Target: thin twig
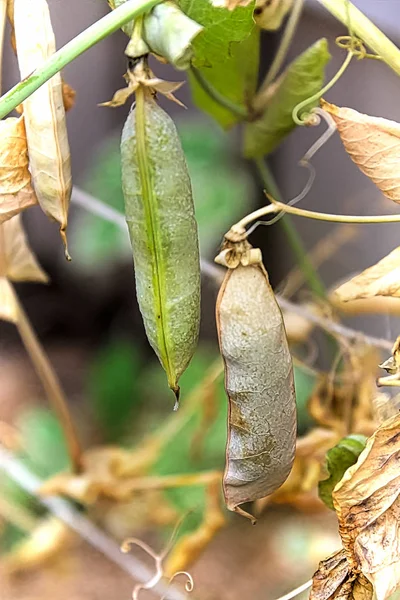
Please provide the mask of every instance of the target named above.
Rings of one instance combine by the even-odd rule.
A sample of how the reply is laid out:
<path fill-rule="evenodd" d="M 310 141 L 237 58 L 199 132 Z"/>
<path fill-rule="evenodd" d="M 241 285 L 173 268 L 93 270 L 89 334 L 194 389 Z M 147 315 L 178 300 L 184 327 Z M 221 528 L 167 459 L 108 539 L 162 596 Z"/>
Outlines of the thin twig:
<path fill-rule="evenodd" d="M 391 352 L 393 344 L 393 342 L 367 335 L 362 332 L 355 330 L 312 313 L 311 311 L 304 307 L 297 304 L 293 303 L 277 294 L 277 299 L 282 309 L 286 310 L 303 317 L 309 321 L 326 330 L 335 334 L 340 335 L 353 341 L 363 341 L 367 344 Z M 126 227 L 125 220 L 119 212 L 106 206 L 100 201 L 88 195 L 77 188 L 75 188 L 71 199 L 83 208 L 119 225 L 122 230 L 126 231 Z M 214 265 L 208 261 L 202 259 L 201 264 L 201 271 L 211 278 L 217 285 L 221 284 L 224 274 L 224 270 Z M 91 201 L 89 203 L 85 199 L 87 195 Z"/>
<path fill-rule="evenodd" d="M 77 432 L 70 413 L 67 400 L 63 391 L 59 380 L 26 314 L 15 293 L 14 294 L 14 299 L 18 314 L 16 322 L 16 326 L 27 351 L 44 388 L 50 402 L 56 413 L 64 431 L 70 459 L 74 472 L 80 472 L 82 469 L 82 451 Z"/>
<path fill-rule="evenodd" d="M 279 72 L 286 57 L 289 48 L 297 28 L 302 12 L 304 0 L 295 0 L 294 4 L 289 17 L 277 51 L 273 61 L 261 86 L 257 94 L 258 95 L 262 94 L 267 91 L 268 88 L 275 79 Z"/>
<path fill-rule="evenodd" d="M 79 512 L 68 502 L 58 497 L 44 498 L 39 495 L 38 491 L 43 483 L 38 477 L 30 472 L 11 452 L 0 446 L 0 468 L 5 472 L 24 490 L 38 499 L 40 503 L 93 547 L 137 581 L 145 582 L 151 579 L 154 573 L 133 556 L 122 554 L 120 548 L 116 542 L 109 537 L 105 533 Z M 168 597 L 174 600 L 183 600 L 187 596 L 176 588 L 162 583 L 154 590 L 162 594 L 168 589 Z"/>
<path fill-rule="evenodd" d="M 277 599 L 278 600 L 290 600 L 308 589 L 312 586 L 313 581 L 312 579 L 308 581 L 285 595 L 284 595 Z"/>
<path fill-rule="evenodd" d="M 281 308 L 288 311 L 303 317 L 309 321 L 315 323 L 316 325 L 329 332 L 346 338 L 353 342 L 364 342 L 365 344 L 391 352 L 393 346 L 393 342 L 365 334 L 362 332 L 355 330 L 326 318 L 314 314 L 306 308 L 293 303 L 282 296 L 277 295 L 277 300 Z"/>

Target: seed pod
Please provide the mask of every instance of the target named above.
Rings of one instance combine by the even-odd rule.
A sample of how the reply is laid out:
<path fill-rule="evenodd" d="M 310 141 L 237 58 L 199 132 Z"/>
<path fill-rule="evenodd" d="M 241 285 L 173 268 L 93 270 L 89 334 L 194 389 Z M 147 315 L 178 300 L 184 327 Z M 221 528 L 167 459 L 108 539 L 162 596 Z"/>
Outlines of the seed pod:
<path fill-rule="evenodd" d="M 66 243 L 65 233 L 72 186 L 69 148 L 67 134 L 61 77 L 59 72 L 23 102 L 23 109 L 26 131 L 31 174 L 39 203 L 46 214 L 60 224 L 60 230 L 64 243 Z M 55 40 L 48 7 L 46 0 L 14 0 L 14 22 L 18 62 L 22 79 L 29 75 L 46 61 L 55 51 Z"/>
<path fill-rule="evenodd" d="M 122 182 L 125 201 L 125 211 L 131 239 L 135 269 L 137 296 L 148 339 L 166 372 L 169 385 L 178 398 L 179 392 L 178 379 L 187 366 L 194 352 L 198 337 L 200 305 L 200 274 L 198 240 L 190 180 L 185 159 L 173 121 L 156 103 L 149 89 L 139 86 L 136 93 L 136 106 L 130 113 L 123 130 L 121 146 L 122 166 Z"/>
<path fill-rule="evenodd" d="M 282 315 L 269 282 L 267 274 L 261 262 L 252 263 L 248 258 L 252 252 L 243 255 L 239 264 L 227 272 L 217 300 L 216 316 L 220 348 L 225 365 L 225 386 L 229 401 L 228 434 L 225 469 L 223 485 L 227 508 L 252 518 L 241 509 L 237 507 L 241 504 L 267 496 L 279 488 L 289 475 L 294 458 L 296 435 L 296 407 L 292 363 L 286 337 Z"/>

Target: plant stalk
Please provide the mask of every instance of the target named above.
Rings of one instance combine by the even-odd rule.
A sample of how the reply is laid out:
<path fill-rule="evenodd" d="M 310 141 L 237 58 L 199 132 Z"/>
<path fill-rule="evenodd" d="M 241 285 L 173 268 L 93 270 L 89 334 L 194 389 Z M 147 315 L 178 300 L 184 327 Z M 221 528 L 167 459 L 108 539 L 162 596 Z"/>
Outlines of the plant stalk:
<path fill-rule="evenodd" d="M 45 390 L 49 400 L 52 405 L 63 428 L 72 466 L 74 472 L 78 473 L 82 471 L 82 450 L 75 427 L 73 423 L 66 399 L 58 378 L 52 367 L 46 354 L 32 327 L 30 322 L 14 291 L 14 298 L 17 310 L 17 315 L 16 326 L 26 349 Z"/>
<path fill-rule="evenodd" d="M 54 54 L 41 66 L 30 75 L 15 86 L 0 99 L 0 120 L 7 115 L 54 75 L 87 50 L 114 32 L 131 20 L 154 7 L 161 0 L 127 0 L 126 2 L 99 20 L 81 33 Z"/>
<path fill-rule="evenodd" d="M 318 0 L 334 17 L 340 21 L 347 27 L 369 47 L 398 75 L 400 75 L 400 49 L 375 25 L 357 8 L 348 0 Z"/>
<path fill-rule="evenodd" d="M 241 120 L 246 120 L 249 116 L 247 111 L 243 108 L 230 100 L 223 95 L 211 84 L 210 84 L 201 71 L 196 68 L 192 66 L 191 68 L 191 72 L 197 82 L 210 97 L 216 102 L 228 110 L 235 115 Z"/>

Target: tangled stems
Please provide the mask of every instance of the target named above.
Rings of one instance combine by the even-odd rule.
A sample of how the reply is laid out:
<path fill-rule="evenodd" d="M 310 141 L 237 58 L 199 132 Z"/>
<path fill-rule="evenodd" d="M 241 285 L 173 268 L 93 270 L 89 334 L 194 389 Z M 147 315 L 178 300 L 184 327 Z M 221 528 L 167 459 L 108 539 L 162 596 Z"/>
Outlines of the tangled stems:
<path fill-rule="evenodd" d="M 42 66 L 37 69 L 28 77 L 20 82 L 0 98 L 0 120 L 8 114 L 64 67 L 87 50 L 117 30 L 131 20 L 149 10 L 162 0 L 129 0 L 92 25 L 51 56 Z"/>

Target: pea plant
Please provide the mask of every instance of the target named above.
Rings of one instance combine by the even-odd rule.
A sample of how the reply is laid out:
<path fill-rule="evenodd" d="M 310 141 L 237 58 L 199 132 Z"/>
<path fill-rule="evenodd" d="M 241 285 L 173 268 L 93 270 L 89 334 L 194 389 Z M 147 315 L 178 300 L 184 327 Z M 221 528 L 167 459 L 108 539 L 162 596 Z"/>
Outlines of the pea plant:
<path fill-rule="evenodd" d="M 328 214 L 294 206 L 306 197 L 315 176 L 310 160 L 331 135 L 339 134 L 345 152 L 390 202 L 400 203 L 400 124 L 378 116 L 365 115 L 351 108 L 333 105 L 325 98 L 351 62 L 377 60 L 400 76 L 400 50 L 349 0 L 318 0 L 343 25 L 343 35 L 335 40 L 320 38 L 287 65 L 286 56 L 302 14 L 303 0 L 109 0 L 110 12 L 57 52 L 47 0 L 2 0 L 1 5 L 2 32 L 8 18 L 22 81 L 0 98 L 0 317 L 16 326 L 63 430 L 71 468 L 29 485 L 29 492 L 71 527 L 91 540 L 90 512 L 108 502 L 116 513 L 140 494 L 149 505 L 165 506 L 161 493 L 178 488 L 203 487 L 203 515 L 195 527 L 179 534 L 180 520 L 171 542 L 160 555 L 138 538 L 126 539 L 123 553 L 138 545 L 155 559 L 156 574 L 135 574 L 141 581 L 133 591 L 134 600 L 146 588 L 165 594 L 164 578 L 186 573 L 186 593 L 193 591 L 194 581 L 186 570 L 228 520 L 225 508 L 255 523 L 258 515 L 273 502 L 293 504 L 318 503 L 336 512 L 342 548 L 319 564 L 312 579 L 292 594 L 309 589 L 312 600 L 389 598 L 400 585 L 400 553 L 398 541 L 400 422 L 397 397 L 379 388 L 400 386 L 400 336 L 394 344 L 351 330 L 340 321 L 350 312 L 398 311 L 400 248 L 332 291 L 326 289 L 291 220 L 291 216 L 338 223 L 400 223 L 400 214 L 367 216 Z M 165 372 L 175 407 L 165 421 L 132 449 L 116 444 L 83 450 L 63 389 L 17 297 L 13 282 L 49 280 L 26 241 L 20 213 L 38 203 L 46 215 L 58 224 L 66 259 L 71 261 L 67 240 L 68 211 L 73 188 L 65 113 L 73 107 L 75 93 L 61 77 L 61 70 L 91 46 L 121 28 L 127 37 L 125 86 L 103 105 L 109 109 L 133 101 L 121 136 L 120 159 L 126 220 L 132 248 L 137 298 L 147 338 Z M 257 167 L 267 204 L 233 223 L 225 235 L 214 265 L 200 258 L 191 180 L 180 138 L 172 118 L 158 103 L 160 95 L 178 104 L 181 84 L 159 78 L 159 61 L 186 75 L 195 105 L 226 130 L 238 126 L 241 154 Z M 307 185 L 294 199 L 284 203 L 266 159 L 297 126 L 324 130 L 300 162 L 311 173 Z M 197 351 L 202 273 L 219 286 L 215 317 L 220 356 L 201 370 L 198 383 L 188 394 L 180 381 Z M 288 277 L 280 295 L 272 290 L 260 249 L 251 246 L 251 233 L 262 223 L 270 226 L 280 221 L 299 264 L 297 276 Z M 188 427 L 191 445 L 208 445 L 208 432 L 217 419 L 228 430 L 224 472 L 218 460 L 204 461 L 204 468 L 158 469 L 159 459 Z M 331 363 L 328 373 L 303 363 L 301 348 L 317 326 L 324 331 Z M 306 403 L 313 425 L 299 436 L 296 415 L 295 369 L 313 374 L 313 386 Z M 281 29 L 280 43 L 263 82 L 259 82 L 260 37 Z M 0 466 L 21 483 L 21 469 L 11 443 L 1 437 Z M 325 82 L 325 69 L 335 42 L 343 51 L 343 65 L 330 81 Z M 215 408 L 223 374 L 228 417 Z M 309 288 L 309 302 L 293 302 L 290 298 L 303 283 Z M 168 523 L 183 518 L 190 505 L 168 513 Z M 48 496 L 63 495 L 62 505 L 52 504 Z M 5 563 L 16 566 L 15 550 Z M 389 374 L 376 379 L 378 365 Z M 218 436 L 218 457 L 225 450 Z M 383 363 L 379 351 L 391 352 Z M 82 512 L 75 511 L 72 502 L 79 502 Z M 192 416 L 203 415 L 193 427 Z M 49 529 L 53 536 L 59 535 L 53 525 Z M 168 592 L 179 598 L 175 586 Z M 7 116 L 16 109 L 18 117 Z"/>

